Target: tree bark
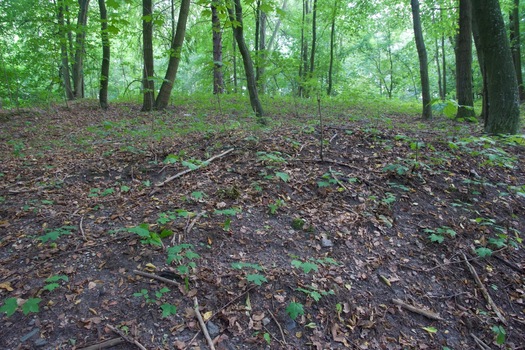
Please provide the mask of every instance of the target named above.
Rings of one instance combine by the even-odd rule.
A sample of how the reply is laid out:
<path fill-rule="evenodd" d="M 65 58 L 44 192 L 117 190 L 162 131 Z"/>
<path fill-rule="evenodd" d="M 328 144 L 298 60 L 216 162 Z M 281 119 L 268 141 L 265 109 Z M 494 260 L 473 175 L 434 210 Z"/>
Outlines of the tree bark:
<path fill-rule="evenodd" d="M 247 83 L 247 88 L 249 93 L 251 106 L 255 113 L 259 123 L 264 125 L 267 123 L 264 114 L 258 95 L 253 64 L 250 54 L 244 39 L 243 28 L 243 15 L 240 0 L 234 0 L 233 5 L 233 9 L 228 7 L 229 16 L 232 23 L 233 30 L 236 41 L 243 60 Z"/>
<path fill-rule="evenodd" d="M 100 83 L 99 100 L 101 108 L 106 109 L 108 108 L 108 85 L 110 62 L 110 46 L 107 19 L 107 12 L 105 2 L 105 0 L 98 0 L 100 12 L 101 28 L 102 47 L 103 53 L 102 57 L 101 72 Z"/>
<path fill-rule="evenodd" d="M 266 13 L 258 8 L 257 15 L 258 19 L 256 25 L 258 29 L 257 31 L 256 46 L 257 63 L 256 68 L 256 81 L 259 93 L 264 95 L 265 88 L 264 77 L 266 54 L 265 49 L 266 51 Z M 258 7 L 260 7 L 260 3 L 258 3 Z"/>
<path fill-rule="evenodd" d="M 76 30 L 75 56 L 73 66 L 73 90 L 74 98 L 84 98 L 84 87 L 83 64 L 83 60 L 85 53 L 85 45 L 86 29 L 89 0 L 78 0 L 79 8 Z"/>
<path fill-rule="evenodd" d="M 214 3 L 211 4 L 212 18 L 212 28 L 213 36 L 212 34 L 213 52 L 213 94 L 220 94 L 224 93 L 225 87 L 224 78 L 222 69 L 223 65 L 222 50 L 222 30 L 219 17 L 218 18 L 217 8 Z"/>
<path fill-rule="evenodd" d="M 457 119 L 467 119 L 475 117 L 475 112 L 473 108 L 472 57 L 472 10 L 470 0 L 459 0 L 459 31 L 457 38 L 455 54 L 456 58 L 456 87 L 457 101 L 459 106 L 456 116 Z"/>
<path fill-rule="evenodd" d="M 429 119 L 432 117 L 430 93 L 428 70 L 428 62 L 426 49 L 423 36 L 420 17 L 419 2 L 418 0 L 411 0 L 411 6 L 413 18 L 413 22 L 416 45 L 419 59 L 422 94 L 423 111 L 422 114 L 423 119 Z"/>
<path fill-rule="evenodd" d="M 487 94 L 488 108 L 485 125 L 485 131 L 489 134 L 516 134 L 519 129 L 519 97 L 517 80 L 508 38 L 506 32 L 500 5 L 498 0 L 472 0 L 473 17 L 478 28 L 479 40 L 479 48 L 482 52 L 484 61 L 485 72 L 487 83 Z"/>
<path fill-rule="evenodd" d="M 190 0 L 182 0 L 178 19 L 176 32 L 173 37 L 170 49 L 170 57 L 166 74 L 160 89 L 155 105 L 157 109 L 162 109 L 166 108 L 168 104 L 180 61 L 181 57 L 181 52 L 186 30 L 187 19 L 189 14 Z"/>
<path fill-rule="evenodd" d="M 312 21 L 312 42 L 310 56 L 310 79 L 311 77 L 312 79 L 315 68 L 315 58 L 317 39 L 317 30 L 316 26 L 317 10 L 317 0 L 313 0 Z"/>
<path fill-rule="evenodd" d="M 62 79 L 64 86 L 66 97 L 69 100 L 73 100 L 74 96 L 72 87 L 71 82 L 71 78 L 69 68 L 69 59 L 67 45 L 67 40 L 65 24 L 64 17 L 65 6 L 63 0 L 59 0 L 56 5 L 57 5 L 57 10 L 58 30 L 60 46 L 61 56 L 61 65 L 60 70 Z"/>
<path fill-rule="evenodd" d="M 143 76 L 143 102 L 142 111 L 152 111 L 155 100 L 154 94 L 155 92 L 153 76 L 154 78 L 154 64 L 152 40 L 153 32 L 153 20 L 152 16 L 153 10 L 153 4 L 152 0 L 142 0 L 143 10 L 143 57 L 144 61 Z"/>
<path fill-rule="evenodd" d="M 479 30 L 476 19 L 473 15 L 472 20 L 472 29 L 474 41 L 476 48 L 477 57 L 480 69 L 482 76 L 482 90 L 481 94 L 482 98 L 482 110 L 480 115 L 480 119 L 482 119 L 486 124 L 487 113 L 488 115 L 488 98 L 487 79 L 486 75 L 485 62 L 482 49 L 481 48 Z"/>
<path fill-rule="evenodd" d="M 520 101 L 525 101 L 525 88 L 523 82 L 523 78 L 521 66 L 521 48 L 520 25 L 519 0 L 514 0 L 514 6 L 509 16 L 510 42 L 514 66 L 515 66 L 517 80 L 518 84 Z"/>
<path fill-rule="evenodd" d="M 333 83 L 333 69 L 334 57 L 335 35 L 335 28 L 336 10 L 334 9 L 331 22 L 330 41 L 330 51 L 329 62 L 328 79 L 327 94 L 328 96 L 332 95 Z M 335 8 L 337 5 L 333 7 Z"/>

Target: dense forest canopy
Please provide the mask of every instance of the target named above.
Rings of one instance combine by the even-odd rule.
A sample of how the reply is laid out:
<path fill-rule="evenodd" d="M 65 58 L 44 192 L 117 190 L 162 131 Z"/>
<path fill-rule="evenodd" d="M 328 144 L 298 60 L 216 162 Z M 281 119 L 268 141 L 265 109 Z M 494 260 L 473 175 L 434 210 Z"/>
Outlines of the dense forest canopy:
<path fill-rule="evenodd" d="M 405 1 L 393 0 L 384 1 L 294 0 L 215 1 L 199 0 L 186 5 L 186 14 L 183 10 L 185 1 L 161 0 L 146 1 L 134 0 L 66 0 L 0 0 L 0 100 L 4 108 L 65 99 L 98 98 L 101 81 L 107 80 L 107 94 L 109 101 L 137 98 L 151 90 L 154 99 L 160 87 L 171 99 L 182 94 L 217 92 L 214 81 L 220 77 L 220 93 L 246 92 L 250 79 L 242 60 L 245 56 L 235 40 L 234 33 L 240 29 L 253 66 L 258 94 L 311 97 L 318 94 L 341 95 L 353 90 L 364 91 L 369 94 L 401 99 L 421 99 L 422 85 L 419 67 L 421 60 L 416 46 L 411 5 L 417 4 L 426 58 L 424 65 L 428 71 L 428 94 L 433 98 L 458 100 L 456 60 L 471 52 L 471 86 L 467 93 L 477 99 L 484 95 L 483 76 L 475 46 L 471 42 L 472 50 L 459 53 L 460 33 L 460 4 L 478 6 L 487 6 L 474 0 Z M 516 60 L 519 56 L 521 12 L 519 1 L 493 1 L 500 10 L 507 30 L 506 37 L 497 40 L 509 40 Z M 145 89 L 145 54 L 149 46 L 153 60 L 148 77 L 149 85 Z M 170 58 L 178 65 L 172 68 L 172 78 L 166 79 Z M 101 72 L 101 63 L 109 63 L 107 78 Z M 146 28 L 151 28 L 151 46 L 144 35 Z M 145 12 L 148 2 L 151 6 L 151 14 Z M 164 82 L 172 82 L 172 86 L 161 87 Z M 242 18 L 236 18 L 240 8 Z M 108 56 L 103 59 L 104 47 Z"/>

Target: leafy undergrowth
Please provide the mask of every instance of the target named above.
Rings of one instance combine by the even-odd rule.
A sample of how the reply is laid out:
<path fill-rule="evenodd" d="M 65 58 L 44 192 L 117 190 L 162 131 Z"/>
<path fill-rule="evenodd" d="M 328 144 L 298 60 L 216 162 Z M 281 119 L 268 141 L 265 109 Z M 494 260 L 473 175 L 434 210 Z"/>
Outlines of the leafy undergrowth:
<path fill-rule="evenodd" d="M 0 347 L 6 349 L 55 348 L 80 349 L 97 344 L 122 349 L 136 349 L 135 340 L 148 349 L 195 349 L 208 347 L 194 312 L 195 299 L 218 349 L 400 349 L 469 349 L 486 346 L 515 349 L 525 344 L 525 288 L 523 238 L 525 227 L 525 179 L 523 157 L 525 141 L 522 137 L 491 138 L 480 135 L 473 126 L 456 126 L 439 117 L 429 125 L 401 113 L 364 118 L 365 111 L 341 108 L 325 110 L 322 154 L 320 148 L 321 130 L 312 112 L 300 111 L 275 116 L 273 129 L 258 129 L 250 119 L 230 108 L 204 114 L 189 106 L 173 108 L 164 113 L 141 114 L 137 105 L 122 104 L 102 113 L 93 102 L 81 102 L 69 109 L 58 107 L 45 111 L 30 110 L 1 115 L 0 216 Z M 171 280 L 166 282 L 139 273 L 148 273 Z"/>

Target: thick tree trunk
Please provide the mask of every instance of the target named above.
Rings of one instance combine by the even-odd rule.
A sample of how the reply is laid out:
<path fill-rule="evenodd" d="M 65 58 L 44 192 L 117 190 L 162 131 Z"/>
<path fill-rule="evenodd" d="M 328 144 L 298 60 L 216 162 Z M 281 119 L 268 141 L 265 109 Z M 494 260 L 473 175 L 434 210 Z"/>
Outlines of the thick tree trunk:
<path fill-rule="evenodd" d="M 520 25 L 519 0 L 514 0 L 514 6 L 511 12 L 509 17 L 510 41 L 513 60 L 516 72 L 517 79 L 519 91 L 519 95 L 520 101 L 525 101 L 525 88 L 523 84 L 523 78 L 521 66 L 521 48 Z"/>
<path fill-rule="evenodd" d="M 79 8 L 76 31 L 75 58 L 73 65 L 73 92 L 75 98 L 84 98 L 84 87 L 83 64 L 83 60 L 85 53 L 85 43 L 86 29 L 89 0 L 78 0 Z"/>
<path fill-rule="evenodd" d="M 186 30 L 187 19 L 189 14 L 190 0 L 182 0 L 177 24 L 176 32 L 172 40 L 170 51 L 170 57 L 166 74 L 160 89 L 155 105 L 157 109 L 163 109 L 167 107 L 177 72 L 181 57 L 181 52 Z"/>
<path fill-rule="evenodd" d="M 223 64 L 222 51 L 222 30 L 219 18 L 217 12 L 217 8 L 214 3 L 211 4 L 212 18 L 212 28 L 213 36 L 212 34 L 213 50 L 213 94 L 220 94 L 224 93 L 225 86 L 222 68 Z"/>
<path fill-rule="evenodd" d="M 142 111 L 152 111 L 155 100 L 154 94 L 155 92 L 153 76 L 154 78 L 154 62 L 152 41 L 153 31 L 153 20 L 152 16 L 153 10 L 153 5 L 152 0 L 142 0 L 143 8 L 143 57 L 144 61 L 143 78 L 143 102 Z"/>
<path fill-rule="evenodd" d="M 470 0 L 459 0 L 459 32 L 457 36 L 457 40 L 455 53 L 456 59 L 456 85 L 457 101 L 459 106 L 456 117 L 458 119 L 467 119 L 475 117 L 475 112 L 473 108 L 472 67 L 472 12 Z"/>
<path fill-rule="evenodd" d="M 422 115 L 423 119 L 429 119 L 432 117 L 430 93 L 428 70 L 428 63 L 427 54 L 423 37 L 420 17 L 419 2 L 418 0 L 411 0 L 411 6 L 412 10 L 415 39 L 419 59 L 420 67 L 420 74 L 422 93 L 423 110 Z"/>
<path fill-rule="evenodd" d="M 519 126 L 519 97 L 517 80 L 511 52 L 503 18 L 498 0 L 472 0 L 473 16 L 478 29 L 480 49 L 483 55 L 487 86 L 488 102 L 488 112 L 486 117 L 485 132 L 492 134 L 514 134 L 518 132 Z"/>
<path fill-rule="evenodd" d="M 73 100 L 74 98 L 69 68 L 69 62 L 67 44 L 67 37 L 66 35 L 67 31 L 65 26 L 64 15 L 65 6 L 63 0 L 59 0 L 57 4 L 57 11 L 58 29 L 60 46 L 61 56 L 61 64 L 60 71 L 64 86 L 66 97 L 69 100 Z"/>
<path fill-rule="evenodd" d="M 264 113 L 258 95 L 253 64 L 249 51 L 244 39 L 243 28 L 243 18 L 240 0 L 234 0 L 233 9 L 228 8 L 229 16 L 232 23 L 236 21 L 237 25 L 232 25 L 235 38 L 241 54 L 243 61 L 247 83 L 247 88 L 249 93 L 251 106 L 255 113 L 259 123 L 265 125 L 266 121 L 264 117 Z"/>
<path fill-rule="evenodd" d="M 103 53 L 102 59 L 101 70 L 100 85 L 99 98 L 100 106 L 104 109 L 108 109 L 108 85 L 110 62 L 110 49 L 109 34 L 107 28 L 107 13 L 106 9 L 105 0 L 98 0 L 100 12 L 101 26 L 102 49 Z"/>

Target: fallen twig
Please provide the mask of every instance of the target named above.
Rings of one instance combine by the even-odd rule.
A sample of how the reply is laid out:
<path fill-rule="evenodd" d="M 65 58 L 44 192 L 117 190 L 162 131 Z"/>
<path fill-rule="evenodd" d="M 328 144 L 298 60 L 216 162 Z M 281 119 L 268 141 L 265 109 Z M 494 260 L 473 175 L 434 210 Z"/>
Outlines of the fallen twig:
<path fill-rule="evenodd" d="M 473 334 L 471 334 L 471 335 L 476 343 L 481 349 L 486 350 L 491 350 L 491 347 L 489 346 L 476 336 Z"/>
<path fill-rule="evenodd" d="M 197 297 L 194 297 L 194 310 L 204 335 L 210 348 L 210 349 L 215 350 L 215 348 L 212 340 L 209 334 L 205 323 L 199 310 L 199 306 Z"/>
<path fill-rule="evenodd" d="M 115 338 L 99 343 L 83 348 L 77 349 L 80 350 L 99 350 L 112 347 L 122 343 L 126 341 L 123 338 L 119 337 Z"/>
<path fill-rule="evenodd" d="M 348 191 L 348 189 L 338 178 L 336 174 L 332 169 L 333 168 L 329 167 L 329 171 L 331 175 L 338 184 L 347 191 Z"/>
<path fill-rule="evenodd" d="M 210 158 L 195 168 L 189 169 L 187 169 L 172 176 L 167 178 L 167 179 L 155 185 L 156 189 L 152 191 L 151 195 L 152 194 L 155 193 L 159 189 L 158 188 L 163 186 L 167 183 L 192 171 L 199 169 L 208 164 L 214 160 L 222 157 L 226 155 L 234 150 L 234 148 L 231 148 L 218 155 L 216 155 Z"/>
<path fill-rule="evenodd" d="M 128 336 L 123 332 L 115 327 L 114 327 L 110 325 L 106 325 L 108 328 L 117 334 L 126 341 L 132 344 L 135 344 L 139 349 L 143 350 L 147 350 L 139 341 L 135 339 Z"/>
<path fill-rule="evenodd" d="M 492 299 L 490 295 L 480 279 L 476 271 L 472 265 L 471 265 L 466 256 L 463 252 L 462 254 L 463 258 L 469 270 L 473 276 L 476 283 L 481 290 L 482 293 L 485 299 L 500 320 L 507 326 L 507 322 L 505 318 L 497 306 Z"/>
<path fill-rule="evenodd" d="M 174 285 L 178 287 L 181 285 L 176 281 L 171 280 L 157 275 L 144 272 L 137 270 L 133 270 L 134 273 L 141 276 L 154 279 L 170 284 Z"/>
<path fill-rule="evenodd" d="M 86 238 L 85 232 L 83 228 L 83 220 L 84 216 L 81 216 L 79 226 L 79 228 L 83 237 L 86 242 L 87 240 L 87 236 Z"/>
<path fill-rule="evenodd" d="M 415 307 L 411 305 L 407 304 L 402 301 L 398 299 L 392 299 L 393 303 L 402 307 L 410 311 L 424 316 L 430 319 L 442 321 L 445 321 L 445 319 L 441 318 L 440 315 L 431 311 L 420 309 L 422 308 Z"/>
<path fill-rule="evenodd" d="M 285 335 L 282 328 L 280 324 L 271 311 L 268 308 L 268 311 L 274 321 L 277 325 L 280 331 L 282 339 L 283 339 L 283 343 L 286 344 L 286 340 Z"/>

